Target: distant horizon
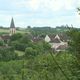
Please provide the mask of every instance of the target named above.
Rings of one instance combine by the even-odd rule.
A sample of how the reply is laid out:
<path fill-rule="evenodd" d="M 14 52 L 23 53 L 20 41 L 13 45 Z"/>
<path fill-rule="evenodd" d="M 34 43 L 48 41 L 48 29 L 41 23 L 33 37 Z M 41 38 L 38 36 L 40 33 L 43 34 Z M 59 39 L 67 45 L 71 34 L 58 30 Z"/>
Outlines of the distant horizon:
<path fill-rule="evenodd" d="M 66 25 L 66 24 L 70 26 L 72 25 L 77 28 L 79 28 L 80 26 L 80 15 L 78 15 L 77 8 L 77 6 L 78 8 L 80 4 L 80 0 L 13 0 L 15 1 L 7 0 L 1 0 L 0 3 L 0 26 L 7 27 L 11 26 L 10 25 L 11 19 L 13 16 L 15 25 L 17 28 L 17 26 L 22 28 L 26 28 L 28 26 L 34 27 L 38 27 L 49 26 L 55 28 L 57 26 Z"/>
<path fill-rule="evenodd" d="M 32 28 L 41 28 L 46 27 L 44 28 L 48 27 L 53 28 L 62 27 L 62 26 L 66 27 L 67 23 L 66 25 L 58 25 L 54 27 L 50 26 L 31 26 L 29 25 L 25 27 L 15 26 L 17 28 L 27 28 L 29 26 Z M 6 28 L 10 28 L 10 26 L 0 26 L 1 27 Z M 76 27 L 72 25 L 70 27 L 68 24 L 68 27 L 79 28 L 80 28 L 80 27 Z"/>

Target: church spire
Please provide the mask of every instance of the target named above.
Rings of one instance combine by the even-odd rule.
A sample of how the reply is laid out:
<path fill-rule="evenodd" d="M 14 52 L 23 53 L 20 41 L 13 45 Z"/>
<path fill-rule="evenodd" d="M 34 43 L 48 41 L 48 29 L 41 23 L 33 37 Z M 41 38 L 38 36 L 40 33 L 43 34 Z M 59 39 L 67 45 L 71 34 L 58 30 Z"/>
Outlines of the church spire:
<path fill-rule="evenodd" d="M 15 34 L 16 30 L 13 18 L 11 19 L 10 30 L 10 35 L 11 35 Z"/>
<path fill-rule="evenodd" d="M 10 28 L 15 28 L 15 26 L 13 18 L 12 18 L 10 26 Z"/>

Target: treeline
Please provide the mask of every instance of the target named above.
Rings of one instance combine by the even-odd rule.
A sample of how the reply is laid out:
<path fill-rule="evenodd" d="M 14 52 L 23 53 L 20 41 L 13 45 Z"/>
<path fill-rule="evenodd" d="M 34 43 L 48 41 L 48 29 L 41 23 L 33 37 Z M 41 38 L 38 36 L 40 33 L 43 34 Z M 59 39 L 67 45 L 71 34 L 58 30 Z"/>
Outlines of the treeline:
<path fill-rule="evenodd" d="M 49 27 L 35 27 L 31 28 L 29 25 L 27 28 L 28 31 L 29 29 L 29 33 L 30 32 L 34 35 L 43 35 L 43 36 L 47 34 L 49 35 L 50 34 L 58 34 L 63 33 L 63 34 L 70 29 L 67 29 L 70 27 L 67 25 L 62 25 L 60 26 L 56 26 L 55 28 L 51 27 L 47 26 Z"/>
<path fill-rule="evenodd" d="M 9 27 L 6 27 L 0 26 L 0 29 L 9 29 Z"/>

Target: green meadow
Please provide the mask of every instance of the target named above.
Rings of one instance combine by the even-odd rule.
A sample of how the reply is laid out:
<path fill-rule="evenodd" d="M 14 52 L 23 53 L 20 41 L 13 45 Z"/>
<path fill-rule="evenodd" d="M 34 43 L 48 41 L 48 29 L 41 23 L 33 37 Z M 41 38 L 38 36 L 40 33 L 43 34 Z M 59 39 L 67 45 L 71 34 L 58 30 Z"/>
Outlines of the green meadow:
<path fill-rule="evenodd" d="M 9 34 L 10 33 L 10 29 L 0 29 L 0 35 L 3 34 Z M 16 30 L 16 33 L 23 33 L 21 34 L 27 33 L 27 30 Z"/>

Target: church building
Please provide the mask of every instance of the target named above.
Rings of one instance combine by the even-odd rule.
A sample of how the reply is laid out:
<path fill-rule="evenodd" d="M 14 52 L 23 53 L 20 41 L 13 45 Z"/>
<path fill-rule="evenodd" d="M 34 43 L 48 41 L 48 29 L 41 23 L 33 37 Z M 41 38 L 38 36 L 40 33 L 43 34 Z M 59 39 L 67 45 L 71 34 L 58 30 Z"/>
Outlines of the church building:
<path fill-rule="evenodd" d="M 13 18 L 11 19 L 10 28 L 10 33 L 8 34 L 4 34 L 0 36 L 0 40 L 2 40 L 6 42 L 8 42 L 9 41 L 11 36 L 16 33 L 16 30 Z"/>

